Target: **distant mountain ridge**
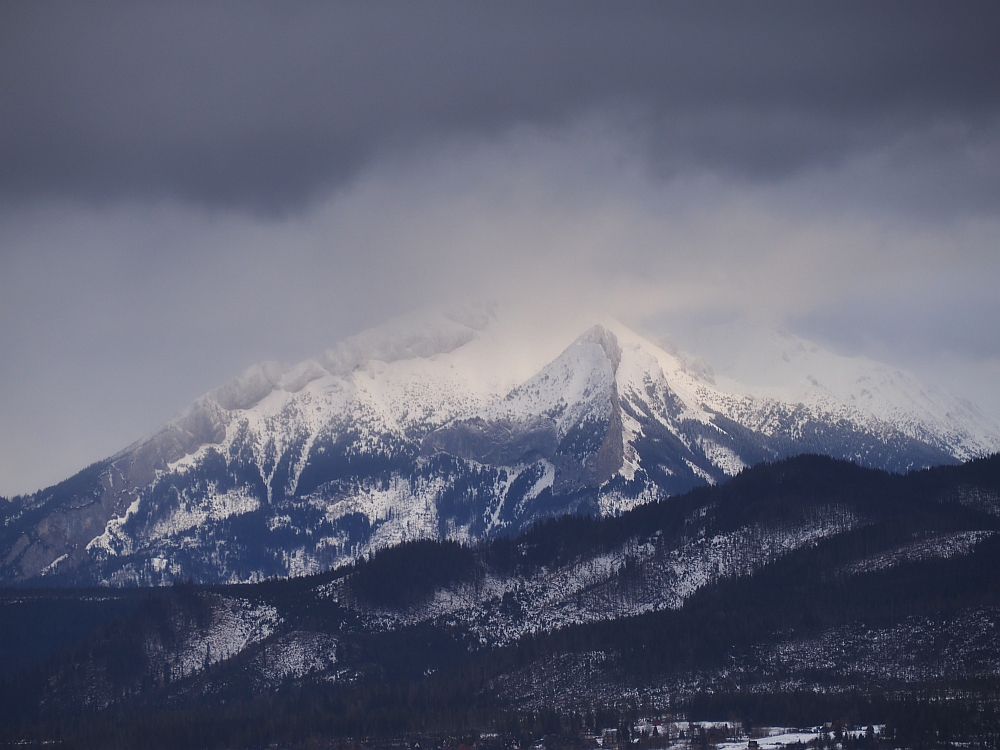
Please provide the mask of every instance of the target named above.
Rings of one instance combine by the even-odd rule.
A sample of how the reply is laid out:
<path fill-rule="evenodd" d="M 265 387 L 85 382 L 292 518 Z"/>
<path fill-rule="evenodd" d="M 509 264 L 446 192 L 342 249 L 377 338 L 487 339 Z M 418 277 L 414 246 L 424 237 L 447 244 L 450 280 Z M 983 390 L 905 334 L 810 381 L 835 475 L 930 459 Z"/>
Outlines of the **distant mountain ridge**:
<path fill-rule="evenodd" d="M 800 453 L 819 453 L 894 472 L 953 462 L 1000 449 L 1000 430 L 964 405 L 878 363 L 840 359 L 796 339 L 791 344 L 827 364 L 795 399 L 714 376 L 707 368 L 661 348 L 611 319 L 588 329 L 553 359 L 552 348 L 530 347 L 523 334 L 490 309 L 448 316 L 429 314 L 388 324 L 340 343 L 320 358 L 286 368 L 270 362 L 255 367 L 205 397 L 149 438 L 57 485 L 7 505 L 0 543 L 0 581 L 116 585 L 156 585 L 179 580 L 230 583 L 313 573 L 347 563 L 373 550 L 416 539 L 476 540 L 514 533 L 543 518 L 572 513 L 614 515 L 647 502 L 727 479 L 747 466 Z M 859 400 L 821 385 L 827 374 L 842 382 L 846 371 L 871 398 Z"/>

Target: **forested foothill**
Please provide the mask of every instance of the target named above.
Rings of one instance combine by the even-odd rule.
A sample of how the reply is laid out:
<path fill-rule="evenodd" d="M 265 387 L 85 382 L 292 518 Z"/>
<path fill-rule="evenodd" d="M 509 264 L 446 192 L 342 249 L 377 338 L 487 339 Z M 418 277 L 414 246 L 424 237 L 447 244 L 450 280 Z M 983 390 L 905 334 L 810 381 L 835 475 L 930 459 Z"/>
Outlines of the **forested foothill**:
<path fill-rule="evenodd" d="M 701 488 L 609 518 L 574 516 L 538 523 L 525 533 L 469 547 L 450 541 L 412 541 L 326 574 L 232 586 L 182 584 L 154 589 L 3 589 L 0 593 L 0 742 L 85 748 L 366 747 L 558 747 L 625 747 L 698 747 L 748 741 L 756 726 L 821 727 L 812 743 L 823 748 L 999 747 L 1000 724 L 1000 455 L 899 476 L 813 455 L 750 468 L 721 486 Z"/>

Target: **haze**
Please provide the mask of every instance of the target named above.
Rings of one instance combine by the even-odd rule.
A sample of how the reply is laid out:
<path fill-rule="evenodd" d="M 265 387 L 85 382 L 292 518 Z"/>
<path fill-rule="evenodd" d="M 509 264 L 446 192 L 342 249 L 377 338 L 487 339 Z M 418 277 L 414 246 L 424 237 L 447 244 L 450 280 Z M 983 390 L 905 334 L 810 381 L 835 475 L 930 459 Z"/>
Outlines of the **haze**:
<path fill-rule="evenodd" d="M 640 329 L 683 338 L 701 325 L 740 318 L 788 328 L 841 354 L 868 356 L 905 367 L 1000 416 L 1000 96 L 1000 6 L 994 3 L 382 3 L 372 4 L 3 3 L 0 16 L 0 495 L 34 491 L 123 448 L 255 361 L 299 361 L 362 329 L 419 307 L 496 298 L 544 317 L 565 310 L 607 312 Z"/>

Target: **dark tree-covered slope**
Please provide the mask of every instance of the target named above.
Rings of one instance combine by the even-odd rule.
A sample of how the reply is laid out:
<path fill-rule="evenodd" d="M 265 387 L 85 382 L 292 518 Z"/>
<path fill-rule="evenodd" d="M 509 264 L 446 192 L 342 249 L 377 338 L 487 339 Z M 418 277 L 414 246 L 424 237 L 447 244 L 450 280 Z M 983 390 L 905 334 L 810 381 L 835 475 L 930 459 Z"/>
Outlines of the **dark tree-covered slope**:
<path fill-rule="evenodd" d="M 275 741 L 301 740 L 312 731 L 353 735 L 490 727 L 523 711 L 585 712 L 605 706 L 709 710 L 724 695 L 739 710 L 781 712 L 781 706 L 835 705 L 834 696 L 859 695 L 857 706 L 908 695 L 965 695 L 971 705 L 994 705 L 1000 671 L 1000 456 L 898 476 L 819 456 L 804 456 L 746 470 L 727 484 L 644 505 L 614 518 L 568 517 L 540 522 L 524 533 L 469 547 L 447 541 L 415 541 L 389 549 L 333 573 L 250 585 L 206 587 L 189 584 L 111 596 L 76 590 L 3 590 L 2 603 L 7 650 L 20 656 L 5 666 L 3 738 L 38 737 L 97 738 L 111 716 L 142 734 L 178 716 L 214 736 L 240 736 L 238 730 Z M 789 698 L 804 690 L 832 697 L 824 704 Z M 52 625 L 69 617 L 72 628 Z"/>

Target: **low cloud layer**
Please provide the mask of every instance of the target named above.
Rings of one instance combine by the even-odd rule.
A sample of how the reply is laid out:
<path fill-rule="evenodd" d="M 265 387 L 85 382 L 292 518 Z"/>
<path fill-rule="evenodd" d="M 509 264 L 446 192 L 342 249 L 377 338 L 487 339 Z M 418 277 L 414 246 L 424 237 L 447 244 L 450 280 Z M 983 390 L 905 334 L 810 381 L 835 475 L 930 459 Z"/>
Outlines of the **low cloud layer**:
<path fill-rule="evenodd" d="M 124 447 L 253 362 L 311 357 L 345 336 L 416 307 L 489 298 L 535 311 L 539 317 L 609 312 L 646 331 L 667 335 L 738 317 L 784 326 L 844 354 L 866 354 L 910 368 L 1000 415 L 1000 302 L 1000 111 L 994 4 L 497 4 L 3 5 L 0 36 L 0 191 L 0 378 L 0 495 L 35 490 Z"/>
<path fill-rule="evenodd" d="M 906 141 L 941 132 L 939 144 L 921 143 L 921 155 L 970 149 L 995 140 L 998 113 L 996 35 L 1000 13 L 995 3 L 629 3 L 521 2 L 499 3 L 92 3 L 4 4 L 0 38 L 0 194 L 9 200 L 65 195 L 89 201 L 159 197 L 273 213 L 294 210 L 348 182 L 376 158 L 472 134 L 489 136 L 525 122 L 556 128 L 592 111 L 614 112 L 619 127 L 643 141 L 651 165 L 662 173 L 706 169 L 751 179 L 774 179 L 884 148 L 906 148 Z M 988 181 L 996 204 L 996 170 Z"/>

